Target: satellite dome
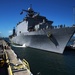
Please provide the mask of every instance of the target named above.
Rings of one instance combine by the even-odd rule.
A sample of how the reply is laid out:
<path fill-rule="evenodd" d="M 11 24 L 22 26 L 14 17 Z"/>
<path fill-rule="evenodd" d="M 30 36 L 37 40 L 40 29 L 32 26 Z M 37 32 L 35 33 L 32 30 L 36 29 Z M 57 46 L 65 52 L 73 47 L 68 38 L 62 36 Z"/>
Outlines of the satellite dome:
<path fill-rule="evenodd" d="M 28 11 L 32 11 L 34 10 L 30 7 L 29 6 Z"/>

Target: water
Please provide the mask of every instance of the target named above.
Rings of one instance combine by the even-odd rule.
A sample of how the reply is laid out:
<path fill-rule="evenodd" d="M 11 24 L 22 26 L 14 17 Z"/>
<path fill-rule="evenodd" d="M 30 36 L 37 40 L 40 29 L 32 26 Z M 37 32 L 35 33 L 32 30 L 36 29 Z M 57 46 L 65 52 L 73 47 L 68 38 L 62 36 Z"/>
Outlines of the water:
<path fill-rule="evenodd" d="M 23 59 L 23 58 L 27 60 L 29 62 L 31 71 L 34 75 L 37 75 L 37 73 L 40 73 L 40 75 L 75 75 L 75 50 L 70 50 L 69 48 L 65 50 L 63 54 L 59 54 L 50 52 L 44 51 L 38 49 L 30 48 L 18 48 L 12 47 L 12 48 L 15 52 L 16 53 L 18 58 Z"/>
<path fill-rule="evenodd" d="M 64 54 L 63 55 L 50 52 L 43 51 L 38 49 L 30 48 L 18 48 L 12 47 L 12 48 L 15 52 L 17 54 L 18 58 L 23 59 L 24 58 L 29 62 L 31 70 L 31 72 L 35 75 L 40 72 L 41 74 L 42 75 L 75 75 L 75 51 L 73 50 L 65 50 Z"/>

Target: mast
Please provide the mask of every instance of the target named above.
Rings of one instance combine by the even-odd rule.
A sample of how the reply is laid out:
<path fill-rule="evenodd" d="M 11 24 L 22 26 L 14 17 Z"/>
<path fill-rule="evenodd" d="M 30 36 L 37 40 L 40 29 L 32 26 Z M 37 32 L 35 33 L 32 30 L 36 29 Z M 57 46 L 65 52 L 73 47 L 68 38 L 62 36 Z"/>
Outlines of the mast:
<path fill-rule="evenodd" d="M 32 4 L 30 4 L 30 8 L 29 6 L 28 10 L 22 9 L 22 12 L 19 14 L 23 14 L 25 11 L 27 13 L 27 17 L 34 17 L 32 16 L 38 13 L 36 12 L 32 9 Z"/>

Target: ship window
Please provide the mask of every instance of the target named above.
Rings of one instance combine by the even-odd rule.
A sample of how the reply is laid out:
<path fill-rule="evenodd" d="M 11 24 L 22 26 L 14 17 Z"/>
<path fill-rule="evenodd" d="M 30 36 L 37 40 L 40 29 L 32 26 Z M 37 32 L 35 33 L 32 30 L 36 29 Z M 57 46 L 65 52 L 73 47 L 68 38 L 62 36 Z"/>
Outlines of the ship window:
<path fill-rule="evenodd" d="M 21 33 L 21 31 L 18 32 Z"/>
<path fill-rule="evenodd" d="M 46 26 L 46 29 L 48 29 L 48 26 Z"/>

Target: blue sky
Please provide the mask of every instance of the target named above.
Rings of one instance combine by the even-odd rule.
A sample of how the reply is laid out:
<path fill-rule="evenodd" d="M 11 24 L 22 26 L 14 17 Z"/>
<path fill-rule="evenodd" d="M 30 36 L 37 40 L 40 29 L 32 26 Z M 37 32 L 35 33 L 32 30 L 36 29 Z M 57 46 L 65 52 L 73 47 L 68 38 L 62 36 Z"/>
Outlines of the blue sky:
<path fill-rule="evenodd" d="M 40 15 L 46 16 L 47 19 L 54 21 L 53 25 L 57 25 L 64 24 L 67 26 L 72 26 L 73 22 L 73 6 L 75 6 L 75 0 L 0 0 L 0 36 L 9 36 L 11 33 L 11 29 L 12 31 L 13 27 L 15 27 L 17 23 L 23 19 L 25 17 L 26 13 L 22 15 L 20 15 L 21 10 L 23 9 L 27 9 L 30 5 L 31 3 L 33 8 L 33 9 L 38 12 L 40 13 Z"/>

